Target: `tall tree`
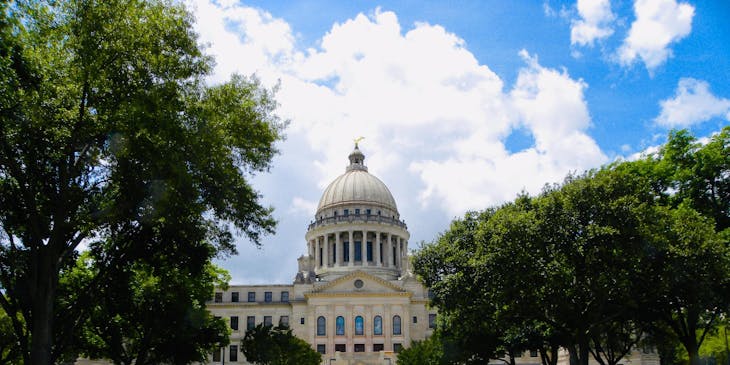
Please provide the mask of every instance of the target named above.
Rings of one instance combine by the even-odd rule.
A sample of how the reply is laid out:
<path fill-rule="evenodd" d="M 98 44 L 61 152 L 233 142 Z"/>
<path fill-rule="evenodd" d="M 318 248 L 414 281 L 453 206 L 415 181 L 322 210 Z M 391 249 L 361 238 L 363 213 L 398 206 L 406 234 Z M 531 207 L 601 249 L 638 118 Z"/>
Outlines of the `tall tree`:
<path fill-rule="evenodd" d="M 66 360 L 73 361 L 79 353 L 86 358 L 107 359 L 116 364 L 132 365 L 171 363 L 180 364 L 195 362 L 205 362 L 211 349 L 225 345 L 229 342 L 227 326 L 223 320 L 214 318 L 206 309 L 205 302 L 210 299 L 214 284 L 224 286 L 228 280 L 227 273 L 209 264 L 201 272 L 194 272 L 185 267 L 175 267 L 166 262 L 156 260 L 152 263 L 144 259 L 118 269 L 95 294 L 94 305 L 85 321 L 77 328 L 80 333 L 72 334 L 76 341 L 66 354 Z M 62 276 L 60 286 L 61 296 L 70 302 L 74 302 L 80 291 L 88 287 L 90 281 L 98 277 L 98 270 L 91 252 L 84 252 L 72 270 Z"/>
<path fill-rule="evenodd" d="M 696 355 L 705 333 L 713 328 L 713 321 L 728 308 L 728 285 L 730 274 L 728 263 L 727 230 L 720 234 L 729 204 L 724 192 L 730 173 L 727 167 L 729 127 L 702 146 L 686 133 L 673 133 L 660 154 L 632 162 L 618 162 L 579 176 L 569 176 L 562 185 L 548 186 L 538 197 L 520 196 L 515 201 L 479 214 L 471 213 L 453 223 L 450 230 L 416 254 L 415 271 L 434 292 L 434 302 L 459 331 L 451 331 L 464 345 L 486 333 L 491 333 L 484 348 L 497 354 L 523 342 L 549 353 L 550 347 L 558 344 L 568 350 L 573 364 L 586 364 L 592 354 L 601 364 L 616 364 L 635 346 L 648 329 L 665 329 L 673 333 L 653 333 L 651 338 L 675 338 L 683 344 L 696 365 Z M 480 331 L 481 326 L 492 328 L 494 332 Z"/>
<path fill-rule="evenodd" d="M 644 313 L 652 322 L 652 337 L 679 341 L 688 353 L 691 364 L 699 364 L 699 350 L 706 336 L 716 328 L 718 318 L 729 310 L 730 268 L 728 245 L 730 238 L 730 127 L 726 127 L 703 144 L 685 130 L 671 132 L 667 142 L 657 153 L 634 162 L 624 163 L 617 167 L 627 171 L 631 174 L 645 176 L 650 180 L 654 191 L 653 200 L 661 203 L 661 208 L 646 216 L 644 236 L 649 240 L 651 249 L 647 250 L 642 265 L 642 274 L 637 276 L 637 283 L 643 283 Z M 661 346 L 669 354 L 673 353 L 671 346 Z"/>
<path fill-rule="evenodd" d="M 256 80 L 237 77 L 220 86 L 208 87 L 203 83 L 213 61 L 200 52 L 192 26 L 192 17 L 181 4 L 168 1 L 113 0 L 109 1 L 69 0 L 2 3 L 0 15 L 0 75 L 0 290 L 0 304 L 12 320 L 25 363 L 49 364 L 68 350 L 80 323 L 89 316 L 94 294 L 112 273 L 151 253 L 159 260 L 173 259 L 193 272 L 203 270 L 211 256 L 236 252 L 230 230 L 234 228 L 259 245 L 261 234 L 272 233 L 275 225 L 270 209 L 263 207 L 247 180 L 250 174 L 268 169 L 283 124 L 273 113 L 275 104 L 269 91 L 262 88 Z M 59 296 L 59 274 L 75 264 L 75 250 L 83 241 L 93 250 L 98 275 L 72 303 Z"/>

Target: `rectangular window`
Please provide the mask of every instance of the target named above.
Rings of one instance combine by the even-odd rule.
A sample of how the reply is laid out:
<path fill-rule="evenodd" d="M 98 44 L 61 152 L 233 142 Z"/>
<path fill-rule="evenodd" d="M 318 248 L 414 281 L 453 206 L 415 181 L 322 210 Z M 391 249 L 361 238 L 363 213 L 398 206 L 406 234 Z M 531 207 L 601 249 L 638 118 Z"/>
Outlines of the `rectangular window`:
<path fill-rule="evenodd" d="M 238 354 L 238 346 L 236 345 L 230 345 L 229 358 L 230 361 L 233 362 L 237 362 Z"/>
<path fill-rule="evenodd" d="M 348 262 L 350 261 L 349 252 L 349 242 L 345 241 L 344 243 L 343 241 L 343 260 L 344 262 Z"/>
<path fill-rule="evenodd" d="M 247 319 L 247 330 L 252 330 L 254 327 L 255 329 L 255 316 L 248 316 Z"/>
<path fill-rule="evenodd" d="M 399 353 L 402 349 L 403 348 L 402 344 L 398 343 L 394 343 L 393 346 L 393 351 L 397 353 Z"/>
<path fill-rule="evenodd" d="M 433 329 L 434 328 L 436 327 L 436 314 L 430 313 L 429 316 L 429 328 Z"/>
<path fill-rule="evenodd" d="M 360 261 L 362 261 L 362 245 L 361 241 L 355 241 L 354 254 L 355 257 L 354 258 L 355 262 Z"/>
<path fill-rule="evenodd" d="M 230 326 L 232 330 L 238 330 L 238 316 L 231 316 L 230 319 Z"/>
<path fill-rule="evenodd" d="M 212 361 L 215 362 L 220 362 L 221 360 L 221 354 L 224 348 L 218 348 L 213 351 L 212 357 Z"/>
<path fill-rule="evenodd" d="M 280 301 L 283 302 L 289 302 L 289 292 L 287 291 L 282 291 L 281 293 L 281 297 Z"/>
<path fill-rule="evenodd" d="M 234 302 L 239 302 L 239 292 L 232 292 L 231 295 L 231 301 Z"/>
<path fill-rule="evenodd" d="M 344 209 L 343 211 L 343 215 L 345 216 L 349 216 L 349 209 Z"/>
<path fill-rule="evenodd" d="M 377 352 L 385 350 L 384 349 L 384 345 L 382 344 L 373 344 L 373 352 Z"/>
<path fill-rule="evenodd" d="M 279 326 L 289 327 L 289 316 L 280 316 L 279 322 Z"/>
<path fill-rule="evenodd" d="M 326 345 L 324 344 L 317 344 L 317 352 L 321 354 L 325 354 L 326 352 Z"/>
<path fill-rule="evenodd" d="M 305 324 L 305 319 L 306 318 L 302 317 L 300 319 L 300 324 L 303 325 Z"/>
<path fill-rule="evenodd" d="M 264 316 L 264 326 L 272 326 L 272 316 Z"/>
<path fill-rule="evenodd" d="M 383 258 L 383 245 L 384 244 L 380 243 L 379 251 L 380 257 L 380 263 L 383 263 L 384 259 Z"/>
<path fill-rule="evenodd" d="M 355 344 L 354 347 L 354 352 L 365 352 L 365 344 Z"/>
<path fill-rule="evenodd" d="M 338 352 L 346 352 L 346 344 L 335 344 L 335 351 Z"/>
<path fill-rule="evenodd" d="M 530 357 L 537 357 L 538 355 L 538 351 L 536 350 L 530 350 Z"/>
<path fill-rule="evenodd" d="M 266 292 L 265 293 L 265 302 L 272 302 L 272 292 L 268 291 Z"/>
<path fill-rule="evenodd" d="M 215 292 L 214 297 L 214 302 L 217 303 L 221 303 L 223 298 L 223 293 L 221 292 Z"/>
<path fill-rule="evenodd" d="M 413 324 L 417 324 L 417 316 L 413 316 L 412 318 L 412 322 Z"/>
<path fill-rule="evenodd" d="M 331 254 L 331 258 L 333 263 L 337 263 L 337 246 L 338 245 L 334 244 L 330 247 L 332 248 Z"/>
<path fill-rule="evenodd" d="M 367 209 L 366 211 L 366 215 L 369 216 L 371 215 L 371 209 Z"/>
<path fill-rule="evenodd" d="M 319 256 L 319 262 L 318 266 L 323 266 L 323 248 L 320 247 L 319 249 L 319 253 L 318 258 Z"/>
<path fill-rule="evenodd" d="M 522 351 L 518 351 L 514 354 L 515 358 L 521 358 L 522 356 Z"/>
<path fill-rule="evenodd" d="M 360 213 L 360 209 L 355 209 L 355 215 L 359 215 Z"/>
<path fill-rule="evenodd" d="M 373 261 L 373 247 L 372 242 L 368 241 L 366 244 L 366 255 L 368 263 Z"/>
<path fill-rule="evenodd" d="M 248 302 L 255 302 L 256 300 L 256 293 L 254 292 L 248 292 Z"/>

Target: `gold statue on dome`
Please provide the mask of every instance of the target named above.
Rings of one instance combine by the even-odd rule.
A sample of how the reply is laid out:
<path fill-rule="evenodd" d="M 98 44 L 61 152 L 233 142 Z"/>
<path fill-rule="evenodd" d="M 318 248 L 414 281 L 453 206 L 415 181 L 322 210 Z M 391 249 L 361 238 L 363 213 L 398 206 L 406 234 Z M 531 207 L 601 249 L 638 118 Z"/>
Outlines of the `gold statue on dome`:
<path fill-rule="evenodd" d="M 359 137 L 355 138 L 354 140 L 355 144 L 355 148 L 358 148 L 358 143 L 364 139 L 366 138 L 362 136 Z"/>

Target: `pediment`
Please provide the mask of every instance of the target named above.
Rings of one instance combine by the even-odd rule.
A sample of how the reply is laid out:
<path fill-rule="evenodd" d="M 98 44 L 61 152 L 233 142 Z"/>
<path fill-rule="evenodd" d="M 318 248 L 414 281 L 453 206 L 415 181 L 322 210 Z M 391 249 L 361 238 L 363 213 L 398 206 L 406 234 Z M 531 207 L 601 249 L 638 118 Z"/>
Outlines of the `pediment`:
<path fill-rule="evenodd" d="M 376 276 L 369 274 L 363 271 L 358 270 L 338 278 L 321 286 L 315 288 L 312 293 L 333 294 L 340 293 L 359 294 L 357 293 L 370 294 L 374 294 L 379 293 L 384 294 L 407 293 L 405 289 Z"/>

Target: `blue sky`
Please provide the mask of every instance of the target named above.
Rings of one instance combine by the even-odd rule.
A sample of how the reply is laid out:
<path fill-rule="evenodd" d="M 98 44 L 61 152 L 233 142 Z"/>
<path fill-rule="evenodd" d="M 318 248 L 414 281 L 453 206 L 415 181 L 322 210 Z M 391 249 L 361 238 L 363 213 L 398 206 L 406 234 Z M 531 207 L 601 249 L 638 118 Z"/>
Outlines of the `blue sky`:
<path fill-rule="evenodd" d="M 291 121 L 270 172 L 253 177 L 253 182 L 279 221 L 278 233 L 265 239 L 260 250 L 243 240 L 238 243 L 239 255 L 217 262 L 231 272 L 234 283 L 290 283 L 296 272 L 296 258 L 305 252 L 304 234 L 326 185 L 344 171 L 355 137 L 364 136 L 361 148 L 371 171 L 388 185 L 411 232 L 410 249 L 448 229 L 448 223 L 468 210 L 481 209 L 513 199 L 522 189 L 536 194 L 544 184 L 560 181 L 568 173 L 598 167 L 617 158 L 631 158 L 662 143 L 671 128 L 688 128 L 699 137 L 708 136 L 730 123 L 730 4 L 725 1 L 627 0 L 559 1 L 470 1 L 448 2 L 398 1 L 302 1 L 294 2 L 189 0 L 200 38 L 218 64 L 208 82 L 215 84 L 228 79 L 232 73 L 255 74 L 268 86 L 278 85 L 279 115 Z"/>

